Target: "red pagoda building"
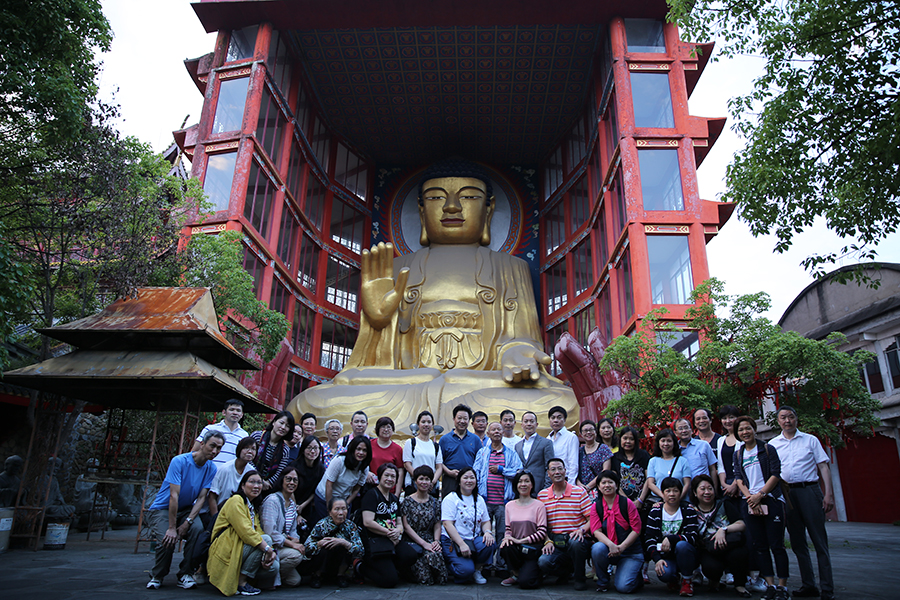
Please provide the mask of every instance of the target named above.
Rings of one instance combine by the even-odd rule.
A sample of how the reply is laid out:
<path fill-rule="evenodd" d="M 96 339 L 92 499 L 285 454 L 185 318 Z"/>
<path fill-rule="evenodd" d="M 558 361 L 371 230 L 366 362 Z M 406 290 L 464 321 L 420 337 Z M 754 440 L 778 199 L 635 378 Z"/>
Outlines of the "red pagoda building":
<path fill-rule="evenodd" d="M 548 353 L 565 330 L 583 343 L 596 325 L 607 340 L 635 329 L 650 309 L 664 304 L 676 325 L 683 316 L 692 289 L 709 276 L 705 245 L 729 218 L 733 206 L 700 199 L 695 171 L 724 127 L 724 120 L 689 116 L 687 103 L 712 48 L 681 42 L 677 28 L 665 22 L 665 0 L 552 3 L 538 0 L 427 2 L 407 0 L 321 2 L 312 0 L 206 0 L 192 5 L 206 30 L 219 32 L 213 52 L 185 64 L 205 99 L 199 123 L 175 135 L 216 210 L 188 233 L 200 235 L 235 229 L 243 233 L 246 269 L 253 275 L 258 297 L 292 321 L 290 364 L 285 388 L 271 390 L 282 403 L 314 383 L 327 381 L 347 362 L 359 325 L 360 250 L 380 241 L 392 241 L 400 254 L 419 248 L 415 193 L 420 172 L 431 162 L 454 155 L 480 162 L 492 176 L 496 198 L 492 248 L 519 256 L 531 265 Z M 697 350 L 697 333 L 682 331 L 672 343 L 685 353 Z"/>

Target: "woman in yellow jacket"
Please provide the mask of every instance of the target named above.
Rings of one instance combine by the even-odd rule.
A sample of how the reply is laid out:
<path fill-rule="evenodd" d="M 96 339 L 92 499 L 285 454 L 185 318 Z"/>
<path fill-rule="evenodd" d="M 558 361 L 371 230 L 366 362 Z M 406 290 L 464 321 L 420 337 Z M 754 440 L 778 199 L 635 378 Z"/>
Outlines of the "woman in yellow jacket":
<path fill-rule="evenodd" d="M 223 506 L 214 525 L 207 567 L 210 582 L 226 596 L 259 594 L 261 590 L 248 583 L 248 578 L 271 578 L 273 582 L 279 568 L 278 560 L 270 537 L 264 534 L 261 527 L 259 511 L 263 481 L 258 472 L 249 470 L 243 476 L 236 492 Z"/>

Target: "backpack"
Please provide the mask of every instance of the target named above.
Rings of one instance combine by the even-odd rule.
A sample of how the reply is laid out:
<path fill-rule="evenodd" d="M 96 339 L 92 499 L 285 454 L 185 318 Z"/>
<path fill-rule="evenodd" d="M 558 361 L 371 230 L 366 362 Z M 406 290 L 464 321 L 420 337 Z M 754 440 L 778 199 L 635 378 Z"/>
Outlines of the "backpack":
<path fill-rule="evenodd" d="M 411 445 L 411 454 L 414 456 L 415 449 L 416 445 L 417 437 L 412 437 L 410 441 Z M 431 440 L 434 446 L 435 454 L 436 459 L 439 449 L 439 444 L 436 440 Z"/>

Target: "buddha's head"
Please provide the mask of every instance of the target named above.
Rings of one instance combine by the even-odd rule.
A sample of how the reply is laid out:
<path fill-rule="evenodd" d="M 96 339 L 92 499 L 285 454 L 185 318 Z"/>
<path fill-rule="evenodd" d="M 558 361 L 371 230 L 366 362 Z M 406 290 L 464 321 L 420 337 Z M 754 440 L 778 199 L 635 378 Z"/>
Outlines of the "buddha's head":
<path fill-rule="evenodd" d="M 419 242 L 424 246 L 432 244 L 490 244 L 490 225 L 494 207 L 492 187 L 485 171 L 475 163 L 459 159 L 448 159 L 434 164 L 424 172 L 419 192 L 419 209 L 422 228 Z"/>

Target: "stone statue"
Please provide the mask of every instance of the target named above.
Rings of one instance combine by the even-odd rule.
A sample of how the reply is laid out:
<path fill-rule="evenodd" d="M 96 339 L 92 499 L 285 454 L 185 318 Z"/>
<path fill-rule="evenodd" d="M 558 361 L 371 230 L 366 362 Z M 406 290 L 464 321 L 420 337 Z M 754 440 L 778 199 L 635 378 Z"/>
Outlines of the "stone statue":
<path fill-rule="evenodd" d="M 15 505 L 17 493 L 21 484 L 21 480 L 20 475 L 22 471 L 24 462 L 21 456 L 13 455 L 5 459 L 4 470 L 0 475 L 0 507 L 11 507 Z"/>
<path fill-rule="evenodd" d="M 519 414 L 531 409 L 546 423 L 546 412 L 557 404 L 568 410 L 570 423 L 578 421 L 578 406 L 573 392 L 560 381 L 548 375 L 544 367 L 552 362 L 543 347 L 529 268 L 523 260 L 490 249 L 490 225 L 494 207 L 490 180 L 479 166 L 462 160 L 447 160 L 426 169 L 420 189 L 419 204 L 422 249 L 395 259 L 392 245 L 383 243 L 361 253 L 361 320 L 359 336 L 346 366 L 330 383 L 309 388 L 295 398 L 288 407 L 297 417 L 307 411 L 350 422 L 353 411 L 364 410 L 371 416 L 391 416 L 398 432 L 407 431 L 420 411 L 429 410 L 448 431 L 452 426 L 451 409 L 460 402 L 498 419 L 501 411 L 508 408 Z"/>
<path fill-rule="evenodd" d="M 58 458 L 51 458 L 48 464 L 49 488 L 49 492 L 45 506 L 45 519 L 49 521 L 70 521 L 75 513 L 75 507 L 67 504 L 61 493 L 59 484 L 55 473 L 64 462 Z M 45 477 L 40 483 L 40 490 L 45 490 L 48 483 Z"/>

